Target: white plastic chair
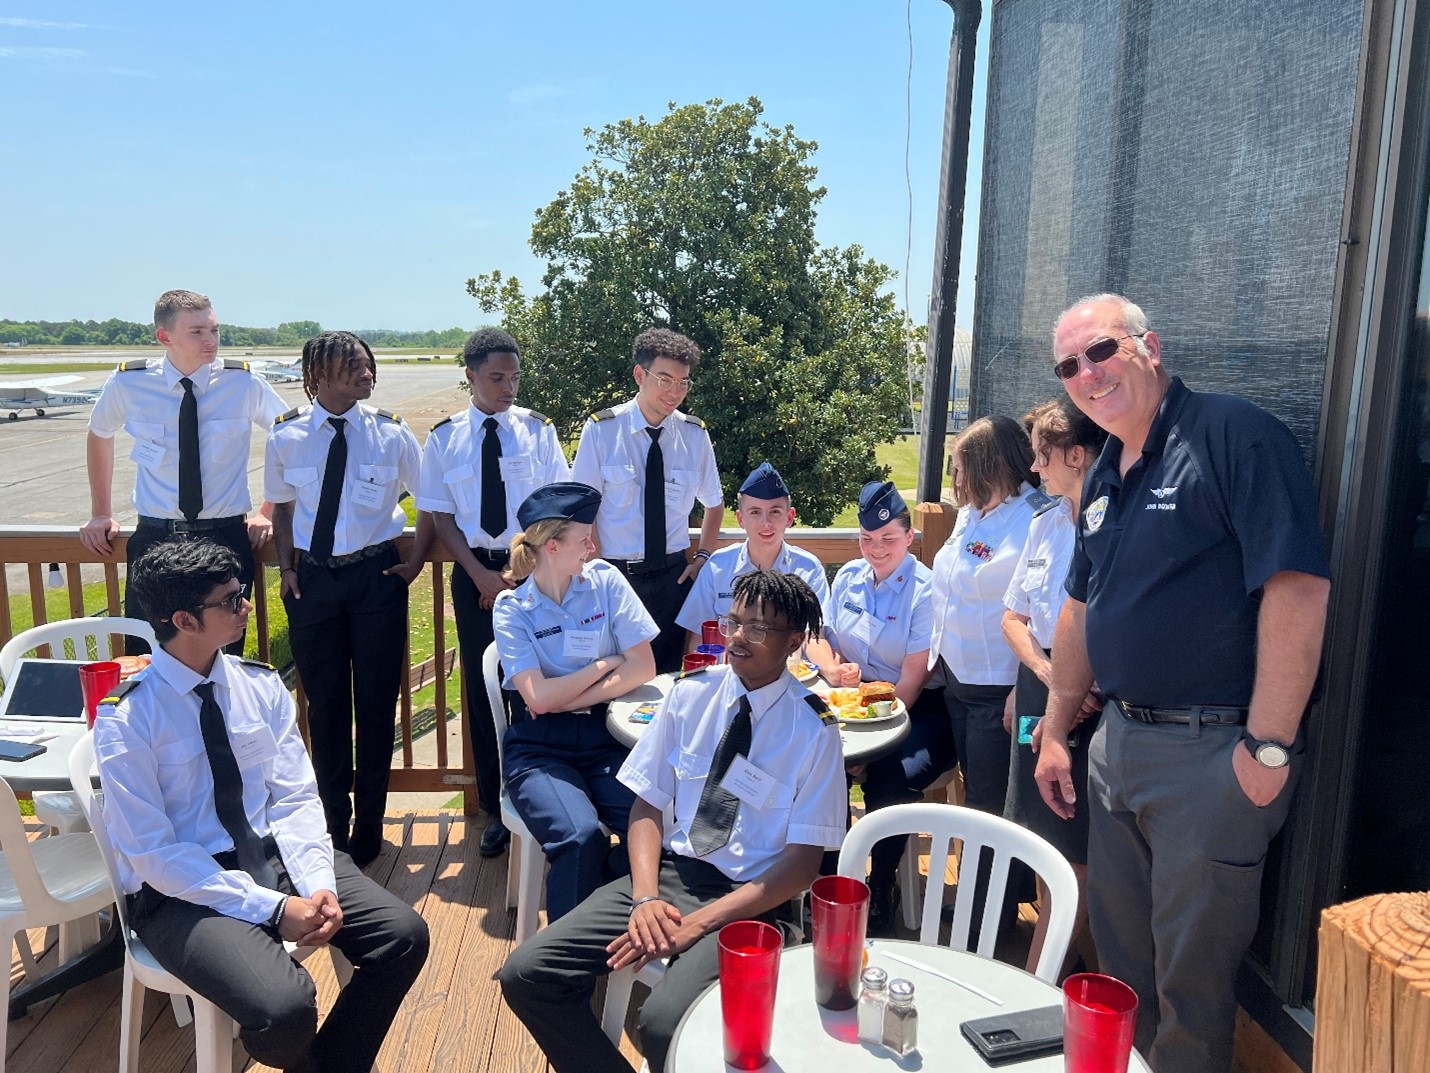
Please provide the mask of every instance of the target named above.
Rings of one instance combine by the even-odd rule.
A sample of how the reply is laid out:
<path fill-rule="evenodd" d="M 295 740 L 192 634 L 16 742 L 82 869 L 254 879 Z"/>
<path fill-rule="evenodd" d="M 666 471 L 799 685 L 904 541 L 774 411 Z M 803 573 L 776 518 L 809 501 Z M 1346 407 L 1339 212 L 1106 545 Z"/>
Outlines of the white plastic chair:
<path fill-rule="evenodd" d="M 910 931 L 918 927 L 917 903 L 919 874 L 918 861 L 919 835 L 915 833 L 908 836 L 904 852 L 900 859 L 898 874 L 901 891 L 902 914 L 905 927 Z M 948 769 L 923 791 L 923 801 L 930 803 L 948 803 L 948 787 L 953 783 L 957 770 L 956 766 Z"/>
<path fill-rule="evenodd" d="M 60 925 L 60 961 L 68 961 L 99 938 L 96 914 L 112 902 L 112 892 L 95 838 L 84 832 L 28 841 L 14 793 L 7 782 L 0 777 L 0 932 L 6 951 L 26 929 Z M 8 1018 L 0 1017 L 0 1073 L 3 1073 Z M 9 972 L 0 986 L 0 998 L 8 1011 Z M 28 975 L 33 972 L 33 958 L 25 958 L 29 946 L 20 947 Z"/>
<path fill-rule="evenodd" d="M 232 1069 L 232 1042 L 238 1027 L 222 1010 L 162 968 L 129 927 L 127 903 L 98 797 L 91 784 L 95 769 L 93 735 L 86 735 L 73 747 L 69 759 L 70 779 L 93 832 L 106 875 L 106 897 L 114 896 L 126 953 L 121 998 L 120 1073 L 138 1073 L 145 988 L 169 993 L 179 1025 L 186 1025 L 190 1019 L 185 998 L 192 1002 L 196 1039 L 196 1073 L 229 1073 Z M 328 945 L 339 986 L 345 986 L 351 978 L 353 968 L 335 947 Z M 318 948 L 284 944 L 290 955 L 301 962 Z"/>
<path fill-rule="evenodd" d="M 117 636 L 133 636 L 143 639 L 153 648 L 157 643 L 152 628 L 143 620 L 121 617 L 87 617 L 53 622 L 34 627 L 15 636 L 0 649 L 0 677 L 8 682 L 15 663 L 22 657 L 45 645 L 51 645 L 53 658 L 67 658 L 105 660 L 111 657 L 110 639 Z M 60 835 L 89 829 L 75 795 L 65 791 L 40 791 L 33 794 L 36 819 Z M 62 645 L 66 640 L 73 643 L 73 657 L 68 657 Z"/>
<path fill-rule="evenodd" d="M 881 839 L 928 832 L 931 837 L 929 876 L 922 909 L 919 942 L 938 946 L 944 883 L 951 841 L 962 841 L 958 875 L 958 888 L 949 946 L 968 950 L 979 858 L 984 847 L 992 850 L 992 862 L 976 954 L 992 958 L 1012 859 L 1020 860 L 1037 872 L 1050 892 L 1051 904 L 1042 910 L 1051 914 L 1045 942 L 1034 975 L 1054 984 L 1071 940 L 1078 903 L 1077 882 L 1071 865 L 1050 843 L 1028 830 L 1000 817 L 955 805 L 935 803 L 917 803 L 888 806 L 863 817 L 847 834 L 839 855 L 838 874 L 864 879 L 872 846 Z"/>

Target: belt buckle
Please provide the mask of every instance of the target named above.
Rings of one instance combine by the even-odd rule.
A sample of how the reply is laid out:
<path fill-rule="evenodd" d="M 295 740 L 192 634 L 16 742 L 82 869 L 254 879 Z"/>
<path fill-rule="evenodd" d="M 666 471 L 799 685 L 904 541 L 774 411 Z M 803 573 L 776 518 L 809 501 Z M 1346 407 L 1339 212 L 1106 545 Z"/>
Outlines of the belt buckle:
<path fill-rule="evenodd" d="M 194 523 L 184 519 L 176 519 L 170 521 L 168 526 L 171 533 L 185 533 L 197 531 Z"/>

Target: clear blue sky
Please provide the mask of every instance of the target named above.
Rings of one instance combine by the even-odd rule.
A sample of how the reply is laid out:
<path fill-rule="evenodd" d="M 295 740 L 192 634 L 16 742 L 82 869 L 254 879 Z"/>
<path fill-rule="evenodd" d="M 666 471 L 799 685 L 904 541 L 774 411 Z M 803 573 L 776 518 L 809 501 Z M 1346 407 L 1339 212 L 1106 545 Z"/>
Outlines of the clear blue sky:
<path fill-rule="evenodd" d="M 633 2 L 524 4 L 464 3 L 74 3 L 64 0 L 0 2 L 0 92 L 7 130 L 0 146 L 0 318 L 147 320 L 156 294 L 172 286 L 204 290 L 226 322 L 260 326 L 314 318 L 326 327 L 415 329 L 471 326 L 485 320 L 463 285 L 475 273 L 499 268 L 535 289 L 542 268 L 527 246 L 533 213 L 563 189 L 588 158 L 582 129 L 713 97 L 763 100 L 767 120 L 818 142 L 819 179 L 829 190 L 819 212 L 818 239 L 832 245 L 859 244 L 901 273 L 895 289 L 903 303 L 906 244 L 912 239 L 907 291 L 913 319 L 924 322 L 931 280 L 951 10 L 940 0 L 870 0 L 861 3 L 734 0 L 718 5 Z M 985 3 L 958 322 L 970 324 L 989 5 Z M 911 139 L 912 229 L 904 165 L 910 16 L 913 34 Z"/>

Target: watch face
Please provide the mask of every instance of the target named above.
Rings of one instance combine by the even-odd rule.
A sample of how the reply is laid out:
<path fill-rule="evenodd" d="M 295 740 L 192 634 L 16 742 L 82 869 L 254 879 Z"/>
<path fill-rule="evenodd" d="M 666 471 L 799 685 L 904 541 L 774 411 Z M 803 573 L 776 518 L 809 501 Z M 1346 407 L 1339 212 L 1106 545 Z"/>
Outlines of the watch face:
<path fill-rule="evenodd" d="M 1258 746 L 1254 753 L 1254 757 L 1262 766 L 1272 769 L 1278 769 L 1287 765 L 1289 761 L 1289 753 L 1284 747 L 1271 743 L 1265 743 Z"/>

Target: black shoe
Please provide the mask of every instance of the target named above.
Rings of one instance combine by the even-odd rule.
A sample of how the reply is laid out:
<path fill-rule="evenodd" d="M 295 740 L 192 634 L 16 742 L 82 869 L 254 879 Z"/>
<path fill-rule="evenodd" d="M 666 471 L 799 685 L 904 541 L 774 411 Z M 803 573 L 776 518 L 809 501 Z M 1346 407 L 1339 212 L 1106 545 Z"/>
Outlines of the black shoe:
<path fill-rule="evenodd" d="M 494 815 L 490 819 L 480 841 L 479 848 L 480 855 L 485 858 L 493 858 L 499 856 L 507 850 L 510 840 L 510 834 L 503 824 L 499 815 Z"/>
<path fill-rule="evenodd" d="M 383 845 L 381 824 L 369 822 L 356 822 L 354 826 L 348 849 L 349 854 L 358 867 L 364 867 L 378 857 Z"/>
<path fill-rule="evenodd" d="M 870 884 L 870 898 L 866 933 L 869 937 L 884 938 L 896 938 L 895 925 L 901 903 L 901 897 L 897 883 L 892 882 L 885 884 Z"/>

